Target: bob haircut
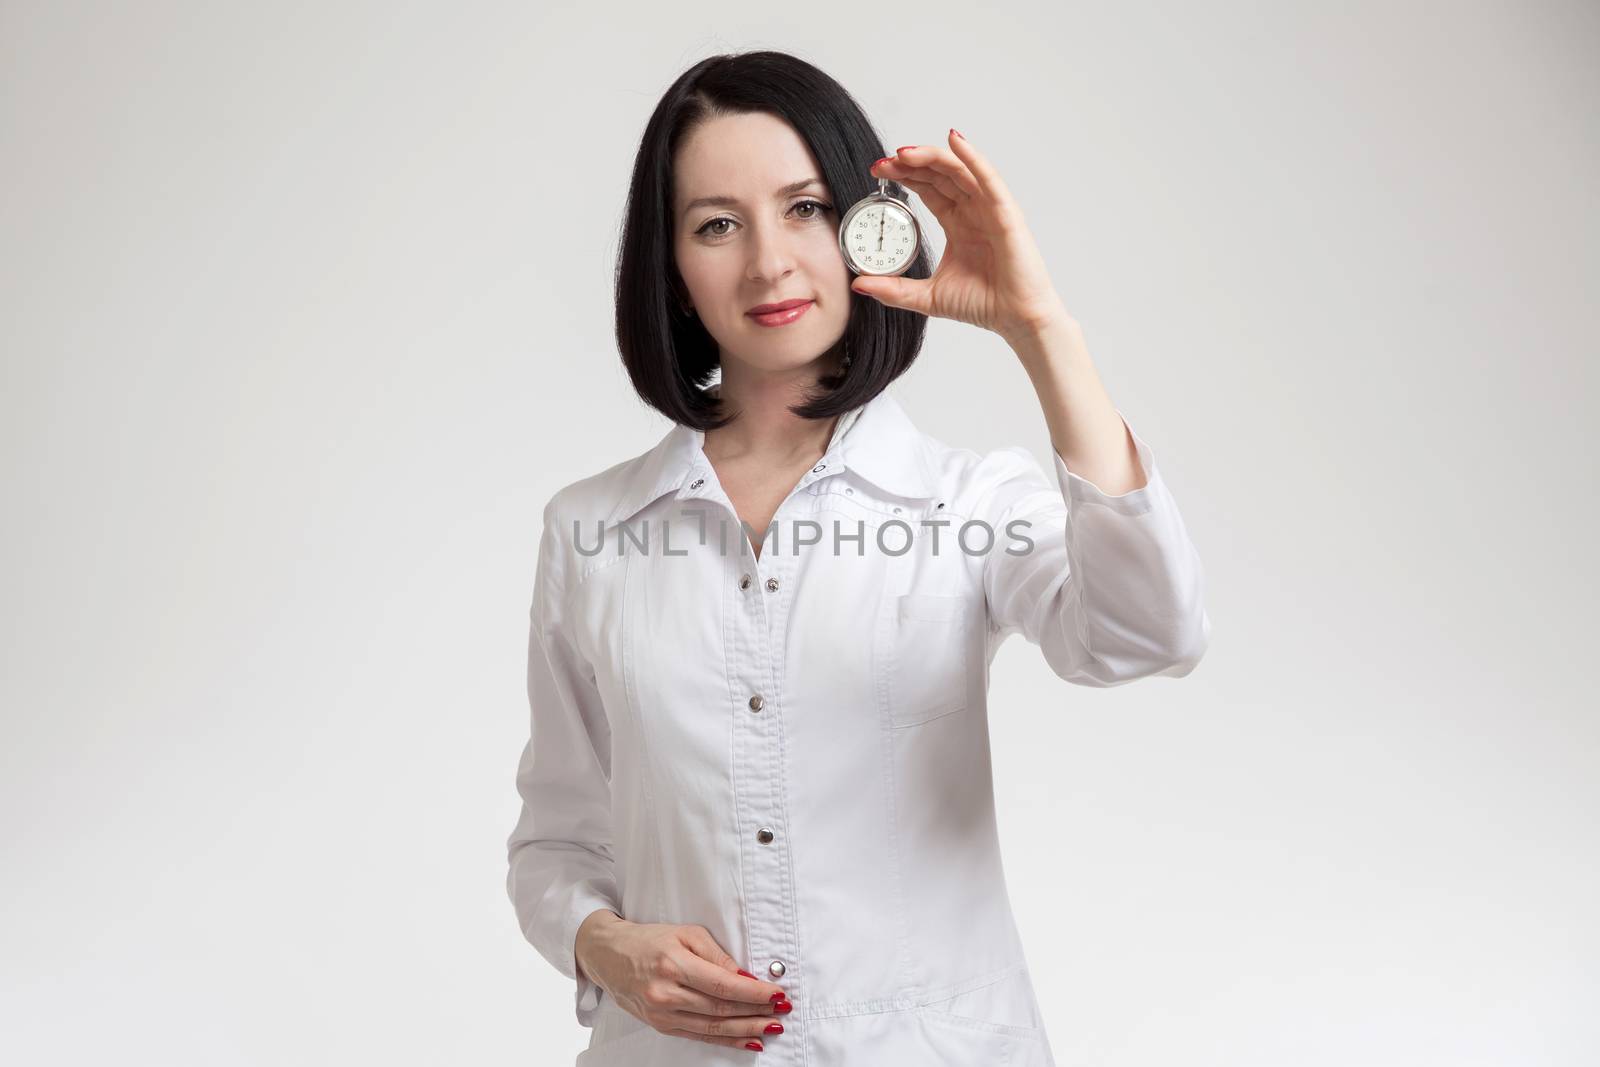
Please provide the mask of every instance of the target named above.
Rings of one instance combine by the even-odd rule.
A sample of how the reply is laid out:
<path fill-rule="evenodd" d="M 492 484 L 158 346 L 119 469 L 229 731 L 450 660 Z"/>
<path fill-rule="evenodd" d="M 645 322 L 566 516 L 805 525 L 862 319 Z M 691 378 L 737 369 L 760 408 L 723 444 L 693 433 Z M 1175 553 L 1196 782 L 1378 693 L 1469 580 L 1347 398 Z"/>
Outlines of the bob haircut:
<path fill-rule="evenodd" d="M 872 163 L 888 154 L 863 111 L 841 85 L 818 68 L 788 53 L 766 50 L 709 57 L 683 72 L 660 99 L 643 133 L 633 169 L 615 277 L 616 336 L 621 358 L 637 392 L 649 404 L 677 423 L 702 431 L 723 427 L 737 416 L 723 411 L 721 398 L 703 392 L 720 368 L 719 345 L 700 320 L 683 309 L 687 291 L 675 262 L 673 163 L 688 133 L 715 116 L 764 112 L 789 122 L 814 155 L 837 210 L 877 191 L 878 180 L 868 172 Z M 829 354 L 852 360 L 842 373 L 824 375 L 802 405 L 789 409 L 799 417 L 824 420 L 870 401 L 914 362 L 924 340 L 926 315 L 885 305 L 871 297 L 854 293 L 846 330 Z M 906 278 L 929 278 L 929 249 L 922 238 Z M 905 200 L 904 187 L 892 181 L 889 188 Z"/>

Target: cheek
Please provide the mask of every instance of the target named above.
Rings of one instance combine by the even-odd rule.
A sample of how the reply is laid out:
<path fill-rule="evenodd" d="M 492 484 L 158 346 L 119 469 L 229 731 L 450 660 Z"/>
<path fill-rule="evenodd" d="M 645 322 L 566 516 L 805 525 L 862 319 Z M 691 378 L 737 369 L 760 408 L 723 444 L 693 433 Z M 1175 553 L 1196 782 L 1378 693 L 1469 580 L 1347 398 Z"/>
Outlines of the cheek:
<path fill-rule="evenodd" d="M 819 235 L 815 243 L 807 247 L 807 269 L 821 293 L 831 296 L 838 301 L 851 295 L 849 287 L 851 275 L 839 248 L 836 230 L 831 229 L 825 234 Z"/>
<path fill-rule="evenodd" d="M 705 256 L 692 246 L 680 246 L 677 257 L 678 270 L 692 297 L 706 303 L 718 293 L 726 289 L 730 281 L 725 276 L 730 268 L 727 257 Z"/>

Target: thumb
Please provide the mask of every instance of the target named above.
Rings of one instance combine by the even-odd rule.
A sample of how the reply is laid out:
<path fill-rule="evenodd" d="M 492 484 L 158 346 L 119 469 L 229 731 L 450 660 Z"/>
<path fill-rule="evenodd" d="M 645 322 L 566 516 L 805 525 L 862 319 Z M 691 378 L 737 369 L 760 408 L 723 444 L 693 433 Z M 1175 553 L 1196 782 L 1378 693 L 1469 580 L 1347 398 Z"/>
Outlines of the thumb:
<path fill-rule="evenodd" d="M 925 279 L 912 279 L 899 276 L 859 276 L 851 282 L 851 288 L 854 292 L 871 297 L 888 306 L 900 308 L 925 314 L 929 314 L 929 282 Z"/>

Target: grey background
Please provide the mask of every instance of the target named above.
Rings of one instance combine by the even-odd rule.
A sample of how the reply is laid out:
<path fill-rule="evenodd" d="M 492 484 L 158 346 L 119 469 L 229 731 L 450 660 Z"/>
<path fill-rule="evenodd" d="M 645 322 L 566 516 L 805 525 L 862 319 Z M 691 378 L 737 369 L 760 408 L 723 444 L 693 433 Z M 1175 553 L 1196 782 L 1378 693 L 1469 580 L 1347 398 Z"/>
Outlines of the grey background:
<path fill-rule="evenodd" d="M 1586 677 L 1594 627 L 1598 10 L 1587 4 L 922 5 L 885 19 L 861 6 L 640 5 L 0 4 L 0 234 L 5 605 L 0 1041 L 17 1064 L 566 1063 L 587 1037 L 572 1018 L 571 988 L 520 939 L 502 884 L 516 760 L 527 726 L 522 670 L 540 510 L 557 487 L 649 448 L 667 428 L 630 393 L 611 340 L 610 270 L 632 154 L 649 109 L 679 70 L 715 51 L 781 47 L 818 63 L 858 95 L 891 149 L 961 129 L 1012 185 L 1116 403 L 1151 444 L 1207 565 L 1214 643 L 1194 675 L 1100 692 L 1065 686 L 1019 638 L 998 654 L 991 712 L 1008 878 L 1053 1045 L 1062 1065 L 1580 1064 L 1600 1046 L 1596 726 Z M 996 335 L 934 320 L 921 362 L 894 390 L 923 430 L 977 450 L 1022 443 L 1047 462 L 1049 437 L 1024 373 Z"/>

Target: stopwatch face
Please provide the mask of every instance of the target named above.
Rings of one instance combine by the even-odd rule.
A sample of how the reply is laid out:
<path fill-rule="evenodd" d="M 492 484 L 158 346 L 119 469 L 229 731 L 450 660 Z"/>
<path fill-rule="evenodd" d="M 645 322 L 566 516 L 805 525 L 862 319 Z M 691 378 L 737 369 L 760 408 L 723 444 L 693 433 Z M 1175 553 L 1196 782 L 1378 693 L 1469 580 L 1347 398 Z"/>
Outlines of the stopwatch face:
<path fill-rule="evenodd" d="M 897 275 L 907 270 L 916 255 L 918 244 L 918 224 L 909 209 L 895 198 L 869 197 L 854 205 L 841 222 L 840 245 L 847 262 L 857 274 L 876 275 Z"/>

